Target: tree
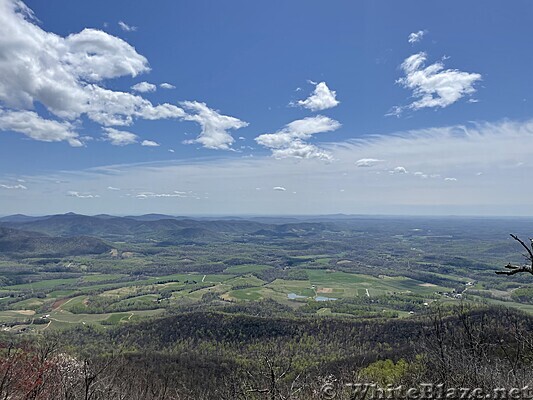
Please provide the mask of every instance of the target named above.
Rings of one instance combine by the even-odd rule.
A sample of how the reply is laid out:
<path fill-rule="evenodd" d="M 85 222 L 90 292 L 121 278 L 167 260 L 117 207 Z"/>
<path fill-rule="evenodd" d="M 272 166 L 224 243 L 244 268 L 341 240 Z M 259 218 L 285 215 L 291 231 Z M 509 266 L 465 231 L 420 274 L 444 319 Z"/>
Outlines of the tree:
<path fill-rule="evenodd" d="M 507 275 L 512 275 L 525 272 L 528 273 L 533 274 L 533 239 L 530 238 L 530 244 L 529 246 L 517 236 L 513 234 L 509 235 L 521 244 L 522 247 L 526 249 L 527 253 L 523 254 L 524 257 L 528 262 L 520 266 L 509 264 L 504 267 L 508 269 L 508 271 L 496 271 L 496 274 Z"/>

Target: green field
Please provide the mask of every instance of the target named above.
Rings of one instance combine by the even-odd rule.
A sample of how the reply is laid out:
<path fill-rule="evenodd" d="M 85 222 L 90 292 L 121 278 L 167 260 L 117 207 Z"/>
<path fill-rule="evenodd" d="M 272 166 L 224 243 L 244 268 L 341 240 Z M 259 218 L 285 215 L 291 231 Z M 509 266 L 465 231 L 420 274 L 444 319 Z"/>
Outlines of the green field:
<path fill-rule="evenodd" d="M 408 317 L 435 302 L 457 304 L 461 301 L 502 305 L 533 312 L 533 298 L 522 303 L 512 296 L 514 290 L 527 284 L 524 280 L 502 279 L 494 274 L 494 269 L 515 254 L 516 248 L 503 242 L 497 230 L 499 222 L 479 240 L 468 235 L 469 229 L 477 223 L 471 221 L 458 230 L 455 221 L 429 221 L 423 230 L 413 230 L 421 221 L 404 219 L 388 222 L 383 220 L 317 223 L 297 223 L 294 228 L 287 225 L 266 225 L 257 238 L 252 231 L 241 231 L 240 223 L 216 222 L 213 228 L 210 222 L 187 221 L 186 224 L 206 225 L 198 239 L 181 241 L 178 231 L 157 230 L 142 238 L 127 236 L 104 236 L 114 250 L 97 255 L 48 258 L 43 256 L 12 259 L 0 256 L 0 322 L 9 330 L 31 325 L 31 329 L 53 329 L 75 324 L 90 324 L 104 328 L 161 313 L 192 309 L 219 310 L 234 307 L 242 312 L 254 303 L 277 304 L 301 316 L 314 315 L 345 318 L 388 317 Z M 216 240 L 203 240 L 210 229 L 223 229 L 228 225 L 232 227 Z M 269 237 L 269 231 L 280 230 Z"/>

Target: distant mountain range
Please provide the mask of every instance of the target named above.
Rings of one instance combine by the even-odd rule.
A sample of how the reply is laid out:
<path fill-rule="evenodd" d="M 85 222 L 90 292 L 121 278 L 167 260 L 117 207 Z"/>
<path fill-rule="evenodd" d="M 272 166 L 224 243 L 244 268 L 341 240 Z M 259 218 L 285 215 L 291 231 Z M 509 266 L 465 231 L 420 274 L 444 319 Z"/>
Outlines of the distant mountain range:
<path fill-rule="evenodd" d="M 32 217 L 21 215 L 17 215 L 0 218 L 0 227 L 36 232 L 46 235 L 62 237 L 89 236 L 112 240 L 150 240 L 177 244 L 190 242 L 195 243 L 209 242 L 227 239 L 228 235 L 239 235 L 270 236 L 274 238 L 314 234 L 327 229 L 333 229 L 333 225 L 326 222 L 303 222 L 297 219 L 290 219 L 292 223 L 266 223 L 252 220 L 240 219 L 194 219 L 183 217 L 175 217 L 159 214 L 151 214 L 139 216 L 117 217 L 106 215 L 87 216 L 72 213 L 40 217 Z M 279 222 L 279 219 L 271 219 Z"/>
<path fill-rule="evenodd" d="M 100 254 L 111 250 L 112 247 L 105 243 L 100 239 L 85 236 L 65 237 L 51 237 L 42 233 L 26 231 L 4 227 L 0 227 L 0 252 L 6 254 L 13 256 L 66 256 L 90 254 Z"/>

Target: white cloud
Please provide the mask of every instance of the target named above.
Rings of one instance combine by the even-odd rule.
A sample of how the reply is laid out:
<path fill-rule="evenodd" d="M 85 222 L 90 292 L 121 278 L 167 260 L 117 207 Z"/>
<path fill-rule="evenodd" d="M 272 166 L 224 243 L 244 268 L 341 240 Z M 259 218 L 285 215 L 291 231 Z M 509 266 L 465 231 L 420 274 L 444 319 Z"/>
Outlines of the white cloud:
<path fill-rule="evenodd" d="M 42 55 L 43 50 L 50 51 L 49 55 L 54 58 L 49 59 L 52 72 L 59 72 L 67 78 L 76 78 L 96 82 L 104 79 L 115 78 L 128 75 L 135 77 L 139 74 L 150 70 L 147 59 L 143 56 L 137 53 L 133 47 L 123 40 L 96 29 L 85 29 L 79 33 L 72 34 L 65 38 L 44 31 L 36 26 L 25 21 L 19 21 L 21 26 L 26 32 L 19 33 L 28 41 L 30 32 L 37 36 L 39 40 L 44 42 L 45 49 L 40 49 L 35 55 Z M 38 43 L 32 42 L 24 50 L 32 53 L 38 51 L 33 46 Z M 42 74 L 42 69 L 46 65 L 37 65 Z"/>
<path fill-rule="evenodd" d="M 401 166 L 397 166 L 399 167 L 396 167 L 392 170 L 388 172 L 390 172 L 394 174 L 407 174 L 408 172 L 406 168 Z"/>
<path fill-rule="evenodd" d="M 306 108 L 312 111 L 319 111 L 335 107 L 340 103 L 336 98 L 336 92 L 329 89 L 325 82 L 321 82 L 316 85 L 315 89 L 312 93 L 307 99 L 298 101 L 297 104 L 302 107 Z"/>
<path fill-rule="evenodd" d="M 81 193 L 77 191 L 68 191 L 67 194 L 67 196 L 72 197 L 84 199 L 97 198 L 101 197 L 99 195 L 95 195 L 88 193 Z"/>
<path fill-rule="evenodd" d="M 181 103 L 182 106 L 193 113 L 183 116 L 184 120 L 197 122 L 201 127 L 201 133 L 197 138 L 185 143 L 199 143 L 204 147 L 209 149 L 226 150 L 230 150 L 235 139 L 227 131 L 234 129 L 239 129 L 248 126 L 248 123 L 233 117 L 220 114 L 218 111 L 211 109 L 204 103 L 193 101 L 186 101 Z"/>
<path fill-rule="evenodd" d="M 167 150 L 171 153 L 175 153 L 175 151 L 176 150 L 172 149 Z"/>
<path fill-rule="evenodd" d="M 410 33 L 410 34 L 408 38 L 408 42 L 412 44 L 416 43 L 421 41 L 423 37 L 427 34 L 427 31 L 425 30 L 419 30 L 421 31 Z"/>
<path fill-rule="evenodd" d="M 169 83 L 162 83 L 158 86 L 160 86 L 160 88 L 165 89 L 173 89 L 177 88 L 173 85 Z"/>
<path fill-rule="evenodd" d="M 136 26 L 131 26 L 122 21 L 119 21 L 118 24 L 123 31 L 130 32 L 138 30 Z"/>
<path fill-rule="evenodd" d="M 444 69 L 443 62 L 437 62 L 426 67 L 425 64 L 427 57 L 425 53 L 421 52 L 413 55 L 404 60 L 401 67 L 405 75 L 396 82 L 405 88 L 412 90 L 412 96 L 417 99 L 406 108 L 417 110 L 424 108 L 445 108 L 456 102 L 465 96 L 470 95 L 476 92 L 474 84 L 482 78 L 481 74 L 464 72 L 454 69 Z M 393 108 L 389 115 L 399 115 L 406 107 L 402 107 L 398 106 Z"/>
<path fill-rule="evenodd" d="M 27 190 L 27 187 L 21 184 L 14 185 L 10 185 L 0 184 L 0 188 L 10 190 Z"/>
<path fill-rule="evenodd" d="M 380 163 L 384 161 L 382 160 L 371 158 L 362 158 L 364 159 L 360 159 L 354 164 L 358 167 L 372 167 Z"/>
<path fill-rule="evenodd" d="M 47 142 L 54 142 L 65 141 L 74 147 L 79 147 L 83 145 L 74 129 L 73 125 L 68 122 L 60 122 L 53 120 L 49 120 L 42 118 L 36 113 L 32 111 L 8 111 L 0 109 L 0 130 L 19 132 L 35 140 Z"/>
<path fill-rule="evenodd" d="M 156 91 L 157 87 L 154 84 L 144 81 L 136 84 L 132 86 L 131 87 L 132 90 L 143 93 Z"/>
<path fill-rule="evenodd" d="M 155 198 L 184 198 L 193 197 L 197 198 L 198 197 L 190 192 L 174 191 L 170 193 L 160 193 L 146 192 L 142 192 L 134 196 L 140 199 Z"/>
<path fill-rule="evenodd" d="M 118 188 L 112 186 L 108 186 L 107 189 L 113 191 L 119 191 L 122 189 Z"/>
<path fill-rule="evenodd" d="M 286 191 L 286 188 L 284 187 L 277 186 L 272 188 L 274 189 L 272 190 L 277 191 Z"/>
<path fill-rule="evenodd" d="M 415 176 L 416 176 L 420 177 L 424 179 L 427 179 L 428 177 L 428 175 L 420 171 L 417 171 L 412 174 Z"/>
<path fill-rule="evenodd" d="M 149 119 L 180 118 L 186 115 L 182 109 L 170 104 L 154 105 L 147 100 L 133 94 L 110 90 L 98 85 L 104 80 L 126 76 L 134 77 L 150 70 L 147 59 L 138 53 L 130 44 L 119 38 L 95 29 L 88 29 L 63 37 L 43 30 L 31 17 L 31 11 L 19 0 L 0 0 L 0 95 L 0 105 L 14 112 L 33 111 L 35 103 L 40 103 L 45 109 L 59 118 L 71 121 L 85 115 L 93 121 L 106 126 L 131 124 L 135 118 Z M 76 147 L 82 145 L 70 124 L 41 119 L 39 127 L 47 123 L 47 129 L 31 129 L 30 124 L 18 131 L 36 140 L 54 141 L 65 140 Z M 24 114 L 35 123 L 39 115 Z M 2 126 L 2 130 L 12 129 Z"/>
<path fill-rule="evenodd" d="M 448 177 L 443 180 L 445 181 L 457 181 L 457 179 L 452 177 Z"/>
<path fill-rule="evenodd" d="M 143 140 L 141 144 L 142 146 L 151 147 L 156 147 L 160 146 L 160 144 L 154 141 L 148 140 Z"/>
<path fill-rule="evenodd" d="M 179 200 L 181 213 L 188 215 L 209 214 L 241 215 L 248 214 L 312 214 L 349 213 L 354 214 L 533 215 L 529 199 L 533 198 L 533 186 L 523 183 L 533 169 L 531 154 L 533 139 L 533 120 L 529 121 L 468 124 L 463 126 L 440 127 L 383 135 L 363 137 L 357 140 L 321 145 L 334 157 L 334 162 L 302 162 L 292 159 L 275 160 L 270 157 L 238 158 L 219 158 L 201 162 L 180 160 L 146 164 L 118 165 L 79 171 L 62 172 L 22 177 L 31 184 L 31 190 L 5 190 L 0 199 L 0 209 L 4 214 L 27 213 L 51 214 L 73 208 L 65 195 L 74 181 L 84 191 L 79 194 L 110 193 L 105 189 L 110 186 L 123 188 L 121 193 L 130 194 L 125 188 L 136 188 L 131 197 L 147 192 L 154 194 L 174 194 L 169 186 L 202 195 L 202 202 L 192 196 L 180 199 L 152 197 L 148 194 L 137 202 L 126 202 L 120 196 L 109 196 L 105 202 L 79 200 L 76 211 L 86 213 L 138 214 L 153 212 L 155 206 L 160 213 L 176 213 L 175 203 Z M 385 161 L 374 168 L 356 168 L 353 161 L 369 157 Z M 401 175 L 387 173 L 398 165 L 412 173 Z M 0 172 L 0 182 L 9 183 L 12 177 Z M 274 191 L 273 187 L 286 187 L 286 192 Z M 458 181 L 444 181 L 445 177 L 454 177 Z M 484 171 L 484 176 L 475 176 L 478 171 Z M 203 199 L 207 191 L 209 199 Z"/>
<path fill-rule="evenodd" d="M 90 85 L 85 88 L 89 93 L 88 103 L 86 107 L 87 114 L 89 118 L 98 123 L 107 126 L 127 126 L 132 124 L 134 118 L 141 118 L 149 120 L 153 120 L 175 118 L 181 118 L 185 116 L 185 112 L 180 108 L 174 105 L 168 104 L 164 104 L 155 106 L 147 100 L 139 96 L 124 92 L 107 90 L 95 85 Z"/>
<path fill-rule="evenodd" d="M 121 131 L 113 128 L 104 128 L 106 140 L 110 141 L 112 145 L 119 146 L 123 146 L 133 144 L 138 142 L 138 136 L 130 132 L 125 131 Z"/>
<path fill-rule="evenodd" d="M 341 127 L 339 122 L 324 116 L 319 115 L 314 117 L 309 117 L 289 123 L 281 130 L 275 133 L 267 134 L 262 134 L 254 139 L 257 143 L 272 150 L 273 156 L 277 158 L 286 158 L 290 157 L 307 159 L 316 158 L 326 160 L 331 160 L 332 158 L 330 154 L 314 145 L 307 143 L 306 140 L 310 139 L 313 134 L 333 131 Z"/>

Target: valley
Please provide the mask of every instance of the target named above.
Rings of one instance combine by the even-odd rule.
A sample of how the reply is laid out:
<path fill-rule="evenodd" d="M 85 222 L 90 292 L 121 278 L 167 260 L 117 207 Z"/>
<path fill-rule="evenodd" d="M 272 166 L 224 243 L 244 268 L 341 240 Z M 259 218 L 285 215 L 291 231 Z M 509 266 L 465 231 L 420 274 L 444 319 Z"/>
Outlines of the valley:
<path fill-rule="evenodd" d="M 526 235 L 532 221 L 515 219 L 401 218 L 345 216 L 213 219 L 150 215 L 135 217 L 88 216 L 66 214 L 39 218 L 16 216 L 0 218 L 0 323 L 4 331 L 22 332 L 65 329 L 77 325 L 89 325 L 102 329 L 152 318 L 198 309 L 221 311 L 240 309 L 244 312 L 254 304 L 276 304 L 278 314 L 302 317 L 333 317 L 354 319 L 413 318 L 437 304 L 450 305 L 462 303 L 502 305 L 533 313 L 533 297 L 523 276 L 504 279 L 493 273 L 510 261 L 520 261 L 520 251 L 508 236 L 509 232 Z"/>

